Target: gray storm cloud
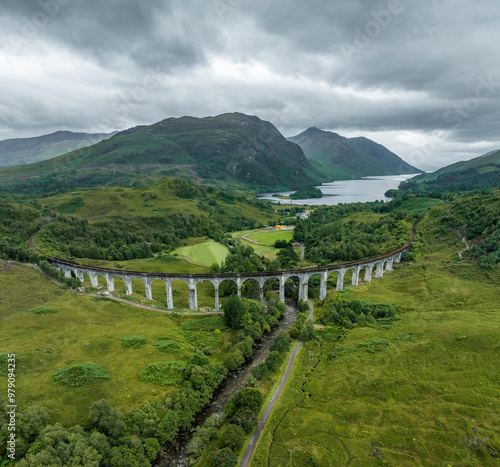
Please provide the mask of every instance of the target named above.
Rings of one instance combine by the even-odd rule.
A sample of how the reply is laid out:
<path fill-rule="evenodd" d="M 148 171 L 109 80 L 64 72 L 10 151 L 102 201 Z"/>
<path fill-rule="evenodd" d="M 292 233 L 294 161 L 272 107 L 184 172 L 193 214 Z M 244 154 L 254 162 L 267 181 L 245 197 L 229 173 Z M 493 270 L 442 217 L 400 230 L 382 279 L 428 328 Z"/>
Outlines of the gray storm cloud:
<path fill-rule="evenodd" d="M 77 131 L 109 131 L 183 115 L 203 116 L 235 111 L 254 114 L 275 124 L 287 137 L 313 126 L 349 135 L 362 134 L 384 144 L 410 162 L 429 170 L 500 147 L 498 125 L 500 118 L 500 65 L 496 51 L 500 38 L 498 3 L 488 0 L 476 4 L 462 0 L 436 2 L 428 0 L 345 1 L 341 2 L 285 0 L 272 2 L 262 0 L 158 1 L 145 3 L 128 0 L 50 0 L 30 1 L 7 0 L 2 4 L 0 58 L 0 139 L 38 135 L 61 129 Z"/>

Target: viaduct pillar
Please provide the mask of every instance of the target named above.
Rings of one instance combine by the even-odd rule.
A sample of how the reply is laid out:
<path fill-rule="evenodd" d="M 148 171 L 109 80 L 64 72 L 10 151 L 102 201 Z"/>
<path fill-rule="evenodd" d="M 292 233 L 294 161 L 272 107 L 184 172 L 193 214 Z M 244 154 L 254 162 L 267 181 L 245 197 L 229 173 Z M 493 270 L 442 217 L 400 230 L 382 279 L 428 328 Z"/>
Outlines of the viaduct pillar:
<path fill-rule="evenodd" d="M 198 309 L 197 300 L 197 289 L 196 287 L 197 281 L 190 279 L 188 284 L 189 290 L 189 308 L 191 311 L 195 311 Z"/>
<path fill-rule="evenodd" d="M 359 266 L 354 266 L 356 267 L 352 268 L 352 280 L 351 282 L 353 286 L 358 286 L 359 280 L 359 275 L 361 267 Z"/>
<path fill-rule="evenodd" d="M 368 264 L 370 265 L 366 265 L 365 274 L 365 279 L 363 279 L 367 282 L 371 282 L 372 278 L 373 266 L 373 264 Z"/>
<path fill-rule="evenodd" d="M 152 278 L 146 277 L 142 279 L 145 285 L 145 289 L 146 297 L 147 300 L 151 300 L 153 299 L 152 290 L 152 285 L 151 287 L 152 282 Z"/>
<path fill-rule="evenodd" d="M 90 270 L 87 271 L 88 274 L 90 279 L 91 287 L 98 287 L 98 273 Z"/>
<path fill-rule="evenodd" d="M 285 287 L 286 277 L 282 275 L 282 276 L 279 277 L 279 300 L 281 303 L 285 303 Z"/>
<path fill-rule="evenodd" d="M 320 275 L 321 280 L 320 284 L 320 288 L 319 299 L 324 301 L 327 295 L 327 287 L 328 271 L 322 271 Z"/>
<path fill-rule="evenodd" d="M 123 276 L 125 277 L 122 277 L 125 283 L 126 291 L 126 295 L 132 295 L 133 293 L 132 281 L 132 277 L 127 276 Z"/>
<path fill-rule="evenodd" d="M 168 279 L 167 278 L 164 282 L 166 286 L 167 306 L 168 309 L 173 309 L 174 305 L 173 304 L 172 285 L 172 280 Z"/>
<path fill-rule="evenodd" d="M 240 299 L 242 295 L 241 289 L 242 283 L 242 279 L 241 277 L 237 277 L 236 280 L 237 290 L 237 294 Z"/>
<path fill-rule="evenodd" d="M 343 289 L 343 284 L 344 276 L 346 271 L 345 269 L 341 269 L 337 271 L 337 283 L 336 290 L 338 291 L 342 291 Z"/>
<path fill-rule="evenodd" d="M 307 275 L 300 275 L 299 278 L 299 291 L 298 298 L 303 300 L 307 300 L 308 298 L 308 279 L 309 279 Z"/>
<path fill-rule="evenodd" d="M 112 293 L 115 289 L 114 282 L 114 275 L 107 273 L 105 273 L 104 276 L 106 280 L 107 284 L 107 288 L 108 292 Z"/>
<path fill-rule="evenodd" d="M 215 289 L 215 310 L 218 311 L 220 310 L 219 291 L 219 289 L 220 281 L 216 280 L 218 281 L 213 281 L 213 282 Z"/>

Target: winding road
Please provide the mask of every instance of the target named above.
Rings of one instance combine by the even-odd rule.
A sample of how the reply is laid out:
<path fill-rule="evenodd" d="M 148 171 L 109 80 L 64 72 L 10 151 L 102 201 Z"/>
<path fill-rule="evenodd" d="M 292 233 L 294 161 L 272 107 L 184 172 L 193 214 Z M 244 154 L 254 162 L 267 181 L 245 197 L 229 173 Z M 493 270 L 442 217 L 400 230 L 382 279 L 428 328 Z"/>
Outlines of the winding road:
<path fill-rule="evenodd" d="M 297 355 L 302 343 L 303 342 L 299 340 L 295 345 L 291 353 L 284 373 L 276 389 L 264 411 L 250 440 L 246 449 L 239 467 L 248 467 L 263 430 L 287 382 Z M 313 320 L 313 303 L 308 299 L 309 309 L 309 314 L 308 319 Z"/>

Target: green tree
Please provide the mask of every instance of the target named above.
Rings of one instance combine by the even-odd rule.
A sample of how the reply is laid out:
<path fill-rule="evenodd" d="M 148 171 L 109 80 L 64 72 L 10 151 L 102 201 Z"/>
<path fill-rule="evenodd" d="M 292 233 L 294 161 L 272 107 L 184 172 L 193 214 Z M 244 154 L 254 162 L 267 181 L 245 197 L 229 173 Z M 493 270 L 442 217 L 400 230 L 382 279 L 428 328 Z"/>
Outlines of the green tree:
<path fill-rule="evenodd" d="M 252 376 L 256 378 L 258 380 L 264 379 L 268 379 L 270 374 L 268 365 L 264 362 L 263 362 L 259 364 L 252 370 Z"/>
<path fill-rule="evenodd" d="M 213 453 L 210 458 L 210 462 L 211 466 L 216 467 L 232 467 L 236 466 L 238 462 L 238 458 L 234 452 L 228 447 L 217 450 Z"/>
<path fill-rule="evenodd" d="M 120 410 L 111 406 L 106 400 L 103 399 L 93 403 L 91 407 L 88 422 L 92 428 L 93 426 L 99 431 L 112 438 L 118 438 L 126 433 L 126 427 L 123 419 L 123 415 Z"/>
<path fill-rule="evenodd" d="M 314 326 L 311 320 L 309 320 L 303 330 L 300 337 L 302 341 L 306 342 L 312 340 L 316 338 L 316 333 L 314 327 Z"/>
<path fill-rule="evenodd" d="M 240 450 L 243 445 L 245 434 L 244 430 L 240 426 L 232 424 L 229 424 L 224 431 L 221 437 L 221 445 L 224 449 L 226 447 L 232 449 L 236 454 Z"/>
<path fill-rule="evenodd" d="M 225 322 L 230 328 L 235 329 L 239 328 L 242 323 L 242 319 L 244 308 L 242 300 L 235 294 L 234 294 L 229 297 L 228 301 L 224 305 L 224 318 Z"/>
<path fill-rule="evenodd" d="M 265 361 L 266 364 L 270 371 L 273 371 L 280 367 L 280 366 L 283 362 L 283 358 L 281 354 L 279 352 L 275 351 L 271 351 L 267 357 Z"/>
<path fill-rule="evenodd" d="M 290 347 L 291 339 L 289 335 L 286 331 L 282 330 L 280 330 L 277 335 L 274 342 L 270 348 L 271 351 L 276 351 L 280 353 L 285 353 L 289 351 Z"/>

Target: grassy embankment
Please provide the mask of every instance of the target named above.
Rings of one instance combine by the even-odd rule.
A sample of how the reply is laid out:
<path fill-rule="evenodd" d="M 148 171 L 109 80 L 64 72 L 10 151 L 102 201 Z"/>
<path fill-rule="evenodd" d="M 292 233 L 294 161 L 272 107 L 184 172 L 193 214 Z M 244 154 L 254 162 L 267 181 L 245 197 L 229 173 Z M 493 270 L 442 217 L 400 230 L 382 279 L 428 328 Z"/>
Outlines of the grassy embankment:
<path fill-rule="evenodd" d="M 0 354 L 15 353 L 17 357 L 18 369 L 16 381 L 16 392 L 20 409 L 37 404 L 48 407 L 53 413 L 54 420 L 67 426 L 83 422 L 92 403 L 103 398 L 123 411 L 136 407 L 159 394 L 167 395 L 175 393 L 180 389 L 176 386 L 163 386 L 139 381 L 138 375 L 149 363 L 175 360 L 184 362 L 196 347 L 213 347 L 212 362 L 220 362 L 223 358 L 222 345 L 228 334 L 216 335 L 210 326 L 204 331 L 206 320 L 220 320 L 218 328 L 225 329 L 220 317 L 196 318 L 185 315 L 176 319 L 171 315 L 138 308 L 112 301 L 108 299 L 79 296 L 55 285 L 38 271 L 26 265 L 12 264 L 0 270 L 0 292 L 2 312 L 0 318 Z M 51 375 L 58 369 L 79 363 L 94 363 L 102 366 L 110 375 L 110 379 L 100 380 L 83 387 L 66 387 L 55 385 Z M 146 337 L 147 343 L 142 348 L 122 348 L 121 339 L 139 335 Z M 160 338 L 179 343 L 178 351 L 163 352 L 155 345 Z M 41 305 L 47 305 L 57 310 L 54 314 L 34 314 L 28 310 Z M 6 377 L 0 373 L 0 392 L 6 395 Z"/>
<path fill-rule="evenodd" d="M 498 362 L 500 335 L 500 275 L 498 271 L 489 275 L 478 270 L 474 264 L 455 262 L 456 252 L 462 247 L 458 238 L 450 236 L 432 241 L 428 253 L 413 264 L 398 265 L 396 270 L 371 283 L 362 283 L 352 290 L 357 298 L 390 301 L 400 308 L 400 319 L 389 325 L 352 329 L 339 344 L 327 337 L 335 334 L 334 328 L 321 331 L 322 339 L 303 346 L 290 380 L 264 432 L 251 466 L 288 466 L 292 449 L 292 465 L 305 465 L 309 453 L 322 466 L 489 466 L 500 465 L 500 369 Z M 327 312 L 316 302 L 315 319 Z M 309 360 L 309 351 L 314 351 L 314 361 Z M 336 358 L 327 358 L 336 349 Z M 479 440 L 473 441 L 475 428 Z M 426 221 L 418 228 L 426 230 Z"/>

